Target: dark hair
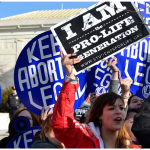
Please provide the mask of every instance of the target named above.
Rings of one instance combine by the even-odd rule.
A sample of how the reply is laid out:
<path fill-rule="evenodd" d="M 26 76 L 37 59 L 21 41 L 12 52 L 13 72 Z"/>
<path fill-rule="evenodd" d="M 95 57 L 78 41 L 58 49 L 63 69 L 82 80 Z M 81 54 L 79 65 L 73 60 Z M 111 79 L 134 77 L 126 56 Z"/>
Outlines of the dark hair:
<path fill-rule="evenodd" d="M 136 109 L 131 109 L 129 108 L 127 112 L 128 113 L 133 112 L 137 113 L 139 111 Z"/>
<path fill-rule="evenodd" d="M 128 99 L 128 105 L 130 105 L 131 101 L 131 99 L 135 96 L 137 95 L 131 94 L 133 95 L 129 97 L 131 98 Z"/>
<path fill-rule="evenodd" d="M 136 109 L 132 109 L 128 108 L 127 114 L 125 118 L 126 121 L 127 119 L 127 117 L 129 113 L 133 112 L 137 113 L 139 111 Z"/>
<path fill-rule="evenodd" d="M 34 115 L 39 123 L 40 127 L 41 126 L 43 121 L 41 120 L 41 116 L 40 115 L 34 114 Z"/>
<path fill-rule="evenodd" d="M 105 93 L 101 95 L 98 97 L 97 98 L 94 103 L 89 112 L 86 120 L 86 123 L 92 122 L 96 125 L 94 126 L 98 126 L 100 125 L 99 122 L 99 116 L 101 116 L 103 112 L 103 108 L 107 105 L 112 106 L 110 105 L 114 105 L 118 97 L 119 98 L 122 100 L 123 104 L 124 104 L 123 98 L 119 95 L 115 93 L 111 92 L 109 93 Z"/>
<path fill-rule="evenodd" d="M 86 117 L 85 113 L 84 115 L 83 113 L 80 119 L 80 123 L 85 123 Z"/>
<path fill-rule="evenodd" d="M 124 101 L 123 98 L 119 95 L 115 93 L 111 92 L 112 93 L 107 93 L 103 94 L 98 97 L 97 98 L 93 104 L 93 105 L 90 110 L 88 114 L 88 116 L 86 120 L 86 123 L 92 122 L 96 125 L 94 126 L 101 126 L 99 122 L 99 118 L 102 114 L 103 113 L 103 109 L 106 105 L 110 105 L 108 106 L 114 105 L 116 101 L 118 98 L 122 100 L 122 101 L 124 105 Z M 129 148 L 130 146 L 130 144 L 127 144 L 127 140 L 129 140 L 129 137 L 127 132 L 125 128 L 125 125 L 124 122 L 121 128 L 118 133 L 118 135 L 115 146 L 117 148 Z"/>
<path fill-rule="evenodd" d="M 33 122 L 33 126 L 39 126 L 39 124 L 36 118 L 32 112 L 25 107 L 20 107 L 22 108 L 17 109 L 13 116 L 11 120 L 10 119 L 9 127 L 8 131 L 11 137 L 13 134 L 13 136 L 17 133 L 14 128 L 14 122 L 15 120 L 22 111 L 27 110 L 31 115 Z"/>
<path fill-rule="evenodd" d="M 42 128 L 40 134 L 40 139 L 42 140 L 46 140 L 47 138 L 45 134 L 45 133 L 49 133 L 50 135 L 51 136 L 47 139 L 52 143 L 58 148 L 64 148 L 64 145 L 56 138 L 53 130 L 51 126 L 51 120 L 52 114 L 51 114 L 49 115 L 48 115 L 46 119 L 42 122 Z"/>

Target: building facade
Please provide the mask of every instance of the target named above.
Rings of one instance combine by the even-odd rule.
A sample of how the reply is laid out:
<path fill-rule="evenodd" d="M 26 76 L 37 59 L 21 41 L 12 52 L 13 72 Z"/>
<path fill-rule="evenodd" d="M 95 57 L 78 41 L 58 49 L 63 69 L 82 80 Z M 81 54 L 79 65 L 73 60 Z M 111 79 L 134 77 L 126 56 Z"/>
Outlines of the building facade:
<path fill-rule="evenodd" d="M 50 30 L 51 27 L 56 24 L 80 12 L 85 9 L 69 9 L 65 10 L 54 10 L 40 11 L 36 11 L 19 15 L 9 17 L 0 19 L 0 84 L 2 89 L 4 89 L 9 86 L 12 86 L 14 83 L 14 72 L 15 64 L 20 53 L 26 44 L 33 38 L 42 32 Z"/>

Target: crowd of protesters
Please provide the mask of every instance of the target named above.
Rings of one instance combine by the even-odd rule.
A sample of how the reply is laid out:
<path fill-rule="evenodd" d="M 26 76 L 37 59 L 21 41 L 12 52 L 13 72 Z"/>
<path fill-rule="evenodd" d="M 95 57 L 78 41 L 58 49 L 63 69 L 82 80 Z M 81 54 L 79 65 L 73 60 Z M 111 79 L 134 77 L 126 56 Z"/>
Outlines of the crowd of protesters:
<path fill-rule="evenodd" d="M 13 95 L 9 96 L 6 105 L 10 111 L 11 106 L 15 111 L 15 113 L 10 115 L 9 131 L 9 137 L 4 138 L 0 142 L 0 148 L 6 148 L 8 144 L 11 140 L 17 133 L 14 128 L 13 124 L 16 118 L 20 116 L 23 116 L 29 119 L 30 123 L 30 127 L 36 126 L 40 126 L 43 128 L 34 135 L 33 142 L 32 146 L 29 148 L 139 148 L 144 147 L 137 137 L 136 137 L 132 131 L 132 127 L 134 123 L 134 117 L 139 113 L 140 109 L 143 104 L 144 100 L 130 92 L 130 88 L 132 84 L 132 80 L 128 78 L 122 79 L 120 72 L 116 65 L 117 61 L 115 57 L 109 60 L 105 61 L 112 71 L 112 76 L 109 87 L 108 93 L 104 93 L 100 95 L 93 93 L 88 96 L 91 104 L 89 110 L 84 114 L 80 117 L 76 116 L 73 107 L 75 99 L 75 93 L 79 86 L 79 79 L 74 75 L 72 65 L 80 62 L 80 58 L 68 59 L 72 56 L 74 56 L 77 54 L 68 54 L 64 56 L 60 48 L 60 53 L 62 60 L 62 65 L 67 74 L 60 92 L 56 103 L 53 110 L 48 107 L 44 112 L 44 106 L 41 112 L 41 116 L 36 115 L 30 111 L 25 107 L 20 107 L 21 102 L 15 106 L 16 103 L 10 102 Z M 120 96 L 118 93 L 118 89 L 119 85 L 121 86 L 122 93 Z M 14 92 L 15 87 L 11 88 Z M 137 119 L 135 123 L 138 123 Z M 133 126 L 136 128 L 136 125 Z"/>

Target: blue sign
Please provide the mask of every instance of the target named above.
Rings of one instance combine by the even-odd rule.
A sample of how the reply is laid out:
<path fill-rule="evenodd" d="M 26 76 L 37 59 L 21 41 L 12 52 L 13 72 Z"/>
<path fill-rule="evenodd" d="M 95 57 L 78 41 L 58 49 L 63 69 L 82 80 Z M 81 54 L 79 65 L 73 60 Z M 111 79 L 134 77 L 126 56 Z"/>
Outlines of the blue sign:
<path fill-rule="evenodd" d="M 130 47 L 124 51 L 116 55 L 118 62 L 118 66 L 121 71 L 121 74 L 123 78 L 125 78 L 127 77 L 132 79 L 133 81 L 133 85 L 132 85 L 130 90 L 136 95 L 144 99 L 146 99 L 150 94 L 150 47 L 150 38 L 148 38 Z"/>
<path fill-rule="evenodd" d="M 14 81 L 18 96 L 26 107 L 34 113 L 40 115 L 42 107 L 45 106 L 46 109 L 48 107 L 46 106 L 54 107 L 55 102 L 56 102 L 63 83 L 66 74 L 62 66 L 58 43 L 55 40 L 51 31 L 48 31 L 41 34 L 40 34 L 27 43 L 27 44 L 23 49 L 20 54 L 18 58 L 15 66 L 14 77 Z M 91 86 L 95 80 L 94 76 L 94 72 L 90 71 L 90 74 L 87 75 L 88 71 L 86 71 L 76 76 L 80 78 L 80 86 L 76 94 L 76 100 L 74 105 L 74 109 L 78 108 L 84 101 L 88 95 L 91 90 Z M 87 83 L 88 80 L 88 85 Z M 86 94 L 85 92 L 86 89 Z"/>
<path fill-rule="evenodd" d="M 117 65 L 121 73 L 122 78 L 131 78 L 133 81 L 130 91 L 141 98 L 146 99 L 150 94 L 150 37 L 149 37 L 127 48 L 123 51 L 113 56 L 117 57 L 118 63 Z M 102 62 L 96 66 L 95 67 L 95 83 L 91 87 L 92 90 L 94 85 L 97 91 L 101 93 L 103 92 L 107 92 L 109 86 L 110 80 L 112 73 L 108 67 L 107 66 L 105 62 Z M 150 19 L 150 6 L 150 2 L 139 2 L 138 7 L 143 16 L 142 16 L 145 20 L 146 24 L 150 24 L 150 22 L 146 22 Z M 121 90 L 120 85 L 118 88 L 118 94 L 122 93 Z M 124 42 L 120 42 L 120 44 L 115 46 L 121 46 L 119 45 L 125 44 L 125 40 Z M 132 38 L 138 38 L 138 35 L 136 35 Z"/>
<path fill-rule="evenodd" d="M 142 1 L 138 2 L 139 1 L 136 1 L 134 2 L 139 11 L 139 13 L 145 22 L 146 26 L 147 24 L 149 28 L 150 22 L 150 2 L 146 1 L 147 2 Z"/>
<path fill-rule="evenodd" d="M 138 4 L 139 11 L 143 17 L 149 17 L 146 19 L 149 19 L 150 21 L 149 16 L 150 18 L 150 2 L 146 1 L 147 2 L 142 1 L 141 2 L 137 2 Z"/>
<path fill-rule="evenodd" d="M 40 131 L 41 129 L 41 127 L 37 126 L 33 126 L 35 127 L 31 127 L 30 130 L 29 130 L 26 132 L 22 134 L 19 133 L 13 137 L 11 141 L 8 143 L 7 148 L 29 148 L 33 143 L 33 138 L 36 132 Z"/>
<path fill-rule="evenodd" d="M 16 63 L 14 75 L 14 81 L 17 92 L 19 97 L 26 107 L 30 110 L 36 114 L 40 115 L 43 106 L 48 107 L 46 106 L 54 107 L 55 102 L 56 102 L 64 80 L 66 74 L 61 64 L 61 59 L 59 51 L 59 46 L 54 37 L 51 31 L 47 31 L 32 39 L 24 48 L 20 54 Z M 120 69 L 122 78 L 130 77 L 133 81 L 133 85 L 131 87 L 131 92 L 144 99 L 146 99 L 149 94 L 150 96 L 150 79 L 149 75 L 150 69 L 149 63 L 150 65 L 150 39 L 148 38 L 139 42 L 119 53 L 116 56 L 118 60 L 118 68 Z M 96 92 L 103 93 L 108 91 L 108 89 L 112 74 L 112 72 L 105 62 L 103 61 L 93 67 L 88 69 L 77 75 L 79 79 L 80 86 L 77 91 L 75 100 L 74 109 L 77 109 L 84 101 L 87 97 L 90 92 Z M 125 44 L 124 41 L 115 46 L 120 46 L 121 44 Z M 121 93 L 121 87 L 118 88 L 118 93 Z M 147 6 L 146 2 L 139 6 L 143 5 Z M 134 38 L 136 39 L 138 35 L 135 35 Z"/>

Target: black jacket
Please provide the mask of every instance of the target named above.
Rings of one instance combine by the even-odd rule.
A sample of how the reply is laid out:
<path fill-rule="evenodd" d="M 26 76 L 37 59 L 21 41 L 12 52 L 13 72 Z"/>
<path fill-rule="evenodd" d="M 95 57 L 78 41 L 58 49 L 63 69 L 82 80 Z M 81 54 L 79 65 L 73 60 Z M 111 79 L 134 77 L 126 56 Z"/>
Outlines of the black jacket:
<path fill-rule="evenodd" d="M 150 95 L 144 102 L 139 110 L 139 111 L 134 117 L 134 123 L 133 123 L 131 131 L 133 132 L 135 136 L 142 146 L 142 148 L 150 148 Z"/>
<path fill-rule="evenodd" d="M 22 103 L 17 94 L 16 95 L 10 94 L 8 97 L 8 98 L 6 102 L 6 106 L 8 110 L 10 110 L 14 109 L 15 110 L 19 108 L 24 107 L 23 103 Z"/>
<path fill-rule="evenodd" d="M 10 136 L 3 138 L 0 142 L 0 148 L 6 148 L 8 144 L 15 135 L 11 136 Z"/>
<path fill-rule="evenodd" d="M 48 140 L 38 140 L 33 143 L 30 148 L 39 148 L 37 149 L 42 148 L 58 148 L 56 146 L 47 139 Z"/>

